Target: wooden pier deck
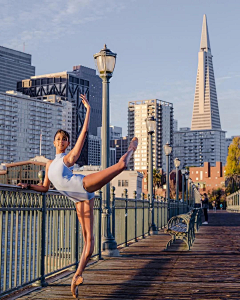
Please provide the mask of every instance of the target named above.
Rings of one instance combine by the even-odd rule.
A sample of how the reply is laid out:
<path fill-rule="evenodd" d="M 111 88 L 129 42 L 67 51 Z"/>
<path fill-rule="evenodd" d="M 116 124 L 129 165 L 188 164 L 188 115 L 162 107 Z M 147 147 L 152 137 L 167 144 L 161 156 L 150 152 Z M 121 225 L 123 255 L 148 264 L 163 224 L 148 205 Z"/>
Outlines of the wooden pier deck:
<path fill-rule="evenodd" d="M 240 214 L 221 212 L 209 214 L 209 225 L 202 225 L 197 235 L 191 251 L 187 251 L 183 244 L 177 244 L 168 251 L 164 251 L 165 246 L 170 237 L 162 232 L 158 235 L 151 236 L 132 244 L 128 247 L 121 250 L 121 257 L 105 259 L 89 267 L 84 274 L 84 283 L 79 289 L 79 299 L 187 299 L 236 299 L 240 300 Z M 35 291 L 25 296 L 12 298 L 13 299 L 73 299 L 70 290 L 71 275 L 69 274 L 64 277 L 53 282 L 47 287 Z"/>

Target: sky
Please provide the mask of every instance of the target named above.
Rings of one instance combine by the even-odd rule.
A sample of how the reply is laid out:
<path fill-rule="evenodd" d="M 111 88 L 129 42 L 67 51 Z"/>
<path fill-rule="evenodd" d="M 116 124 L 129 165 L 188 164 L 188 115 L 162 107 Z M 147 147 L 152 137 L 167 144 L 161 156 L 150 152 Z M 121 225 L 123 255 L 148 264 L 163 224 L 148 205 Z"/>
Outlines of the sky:
<path fill-rule="evenodd" d="M 200 44 L 203 15 L 207 14 L 207 19 L 220 113 L 222 127 L 228 137 L 240 134 L 239 102 L 240 98 L 240 62 L 239 57 L 240 41 L 239 37 L 240 29 L 240 1 L 236 0 L 200 0 L 92 0 L 44 0 L 40 1 L 24 0 L 0 0 L 0 26 L 1 30 L 0 45 L 17 50 L 23 51 L 25 43 L 25 52 L 32 54 L 32 63 L 36 68 L 36 75 L 65 71 L 71 71 L 73 66 L 79 64 L 95 69 L 93 55 L 101 50 L 105 43 L 117 56 L 116 66 L 111 80 L 110 89 L 111 124 L 123 127 L 123 134 L 127 135 L 127 110 L 129 101 L 144 100 L 156 98 L 173 103 L 174 109 L 174 118 L 178 120 L 178 127 L 191 127 L 191 121 L 197 72 L 198 54 Z"/>

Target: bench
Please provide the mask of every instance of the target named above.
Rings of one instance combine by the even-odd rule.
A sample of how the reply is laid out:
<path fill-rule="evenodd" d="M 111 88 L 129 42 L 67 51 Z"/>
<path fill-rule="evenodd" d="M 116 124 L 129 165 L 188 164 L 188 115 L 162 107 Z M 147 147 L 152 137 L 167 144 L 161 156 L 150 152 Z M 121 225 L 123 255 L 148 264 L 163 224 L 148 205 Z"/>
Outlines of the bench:
<path fill-rule="evenodd" d="M 188 212 L 188 213 L 175 216 L 171 218 L 168 222 L 167 227 L 164 232 L 171 234 L 171 240 L 167 243 L 166 248 L 167 249 L 176 239 L 180 239 L 187 244 L 189 250 L 193 243 L 195 238 L 195 234 L 199 229 L 200 224 L 201 226 L 201 209 L 194 209 Z"/>

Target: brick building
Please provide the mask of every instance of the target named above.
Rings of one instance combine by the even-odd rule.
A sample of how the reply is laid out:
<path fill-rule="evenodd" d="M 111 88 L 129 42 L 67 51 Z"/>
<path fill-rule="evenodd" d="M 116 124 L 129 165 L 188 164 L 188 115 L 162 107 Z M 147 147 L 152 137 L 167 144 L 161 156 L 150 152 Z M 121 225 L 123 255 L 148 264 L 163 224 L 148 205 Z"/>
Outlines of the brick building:
<path fill-rule="evenodd" d="M 192 179 L 196 186 L 198 186 L 201 192 L 205 191 L 206 192 L 219 188 L 225 188 L 225 169 L 221 162 L 216 162 L 216 166 L 210 166 L 210 162 L 204 162 L 204 166 L 202 167 L 190 167 L 189 172 L 189 177 Z"/>

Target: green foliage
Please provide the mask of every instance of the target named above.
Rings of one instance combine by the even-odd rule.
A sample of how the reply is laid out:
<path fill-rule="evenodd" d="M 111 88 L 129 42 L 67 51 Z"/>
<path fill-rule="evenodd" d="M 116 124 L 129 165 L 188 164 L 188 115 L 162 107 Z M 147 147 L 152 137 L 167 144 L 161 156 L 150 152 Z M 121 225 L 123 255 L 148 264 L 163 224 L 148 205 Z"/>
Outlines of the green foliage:
<path fill-rule="evenodd" d="M 225 174 L 227 178 L 227 194 L 232 193 L 238 190 L 239 189 L 240 181 L 240 137 L 235 137 L 232 142 L 232 143 L 229 147 L 227 161 L 227 163 L 225 167 Z"/>
<path fill-rule="evenodd" d="M 221 202 L 225 201 L 226 197 L 225 192 L 223 189 L 219 188 L 215 189 L 212 189 L 214 190 L 208 192 L 209 203 L 210 202 L 216 201 L 214 202 L 218 203 L 216 202 Z"/>
<path fill-rule="evenodd" d="M 162 183 L 162 173 L 161 175 L 160 170 L 154 168 L 153 171 L 153 192 L 155 196 L 156 189 L 161 187 Z M 148 174 L 146 178 L 147 180 L 148 183 Z"/>
<path fill-rule="evenodd" d="M 226 176 L 229 176 L 240 175 L 240 137 L 235 137 L 229 147 L 228 153 L 227 162 L 225 169 L 226 173 Z"/>

